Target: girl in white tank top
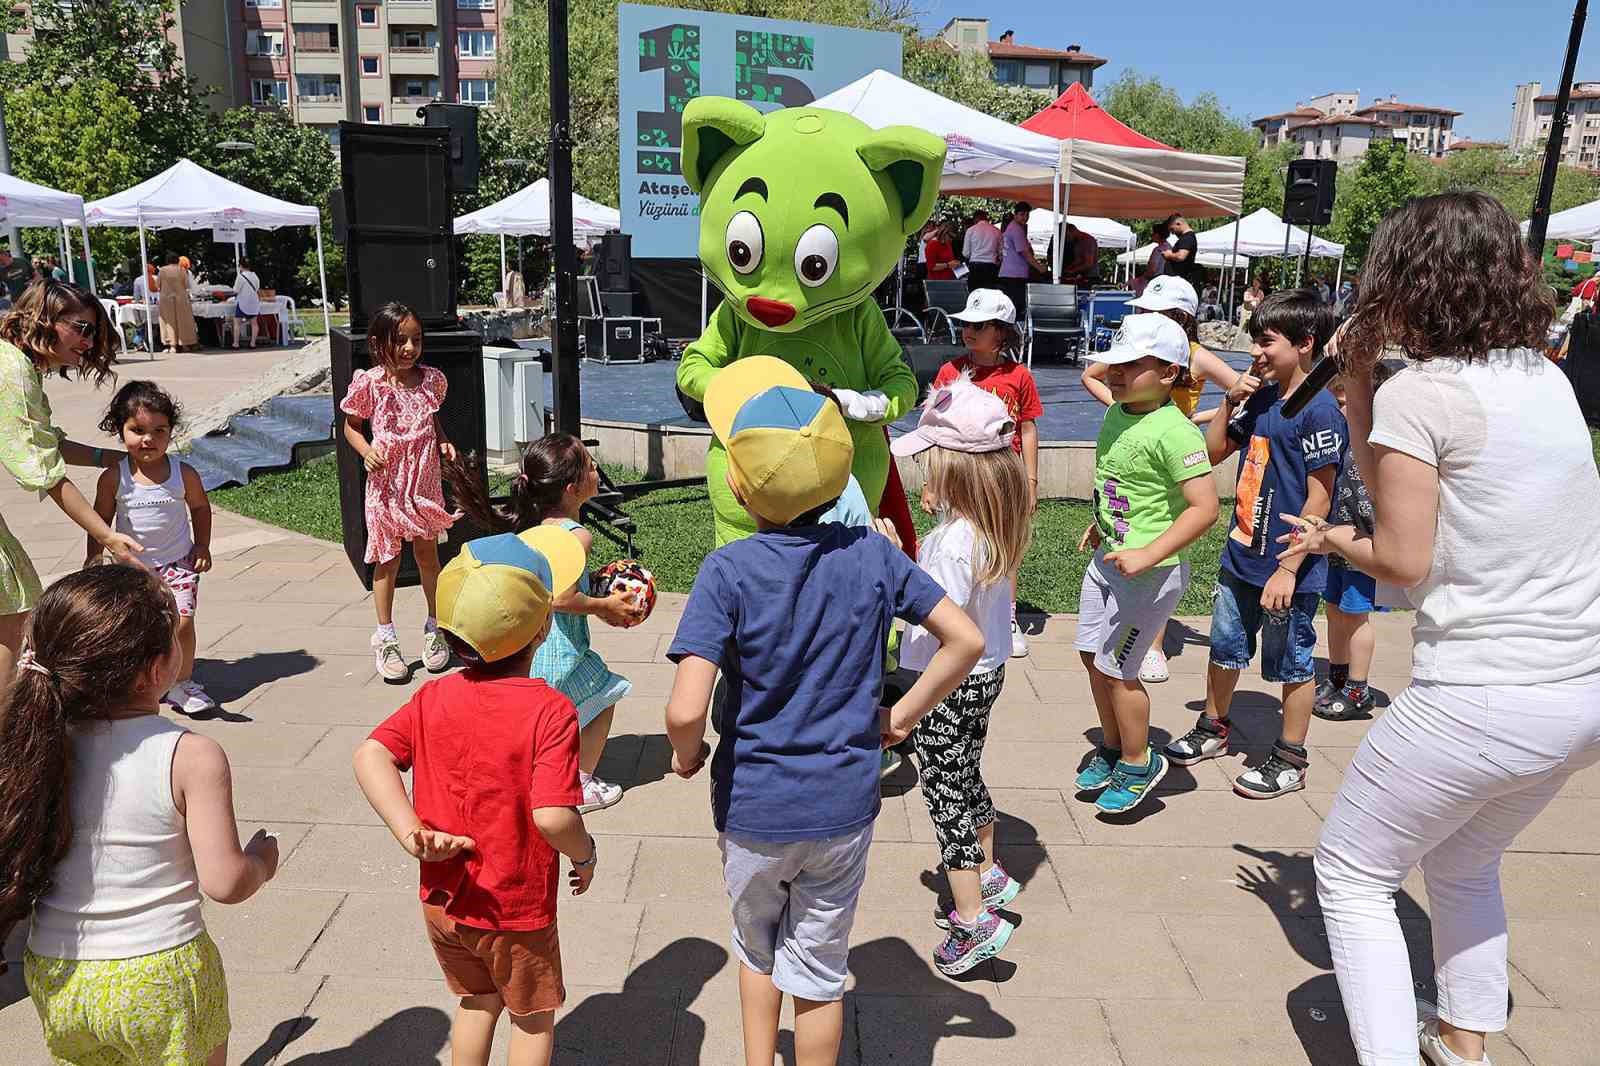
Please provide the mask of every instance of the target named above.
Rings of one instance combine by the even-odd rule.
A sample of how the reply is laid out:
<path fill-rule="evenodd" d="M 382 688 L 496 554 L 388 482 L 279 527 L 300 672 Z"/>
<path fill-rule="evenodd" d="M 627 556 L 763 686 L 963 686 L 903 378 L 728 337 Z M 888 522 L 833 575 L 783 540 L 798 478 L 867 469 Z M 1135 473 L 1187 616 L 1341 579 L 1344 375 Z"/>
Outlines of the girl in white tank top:
<path fill-rule="evenodd" d="M 161 694 L 171 688 L 181 661 L 175 605 L 153 572 L 116 563 L 71 574 L 47 589 L 34 612 L 0 720 L 0 822 L 12 828 L 0 851 L 0 941 L 16 923 L 31 919 L 23 973 L 53 1057 L 64 1062 L 116 1061 L 142 1066 L 178 1063 L 224 1066 L 229 1028 L 226 984 L 219 954 L 204 929 L 201 892 L 222 903 L 243 902 L 276 873 L 277 840 L 261 831 L 241 850 L 229 792 L 227 760 L 219 745 L 159 716 Z"/>
<path fill-rule="evenodd" d="M 183 655 L 177 681 L 162 699 L 187 714 L 199 714 L 215 709 L 217 704 L 192 677 L 196 646 L 195 619 L 200 575 L 212 567 L 209 548 L 211 521 L 209 502 L 197 472 L 167 452 L 181 416 L 176 402 L 154 382 L 134 380 L 119 389 L 100 425 L 104 431 L 120 438 L 128 453 L 122 461 L 101 473 L 94 509 L 110 525 L 145 546 L 138 559 L 162 578 L 175 597 L 180 618 L 178 636 Z M 102 552 L 99 543 L 90 538 L 87 562 L 96 562 Z"/>

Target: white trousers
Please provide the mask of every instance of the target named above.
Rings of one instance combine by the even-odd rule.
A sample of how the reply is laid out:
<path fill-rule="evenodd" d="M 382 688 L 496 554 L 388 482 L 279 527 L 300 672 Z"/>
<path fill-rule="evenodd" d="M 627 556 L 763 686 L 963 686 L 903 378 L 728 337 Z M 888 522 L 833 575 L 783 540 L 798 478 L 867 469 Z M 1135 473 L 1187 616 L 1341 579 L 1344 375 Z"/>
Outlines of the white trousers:
<path fill-rule="evenodd" d="M 1600 674 L 1568 681 L 1522 686 L 1469 686 L 1413 682 L 1368 732 L 1344 779 L 1321 834 L 1315 861 L 1319 901 L 1352 1038 L 1362 1066 L 1416 1066 L 1418 1053 L 1414 981 L 1393 898 L 1411 868 L 1420 862 L 1426 881 L 1441 1018 L 1461 1028 L 1486 1031 L 1504 1030 L 1508 1006 L 1507 927 L 1499 875 L 1502 854 L 1524 827 L 1533 821 L 1574 772 L 1600 760 Z"/>

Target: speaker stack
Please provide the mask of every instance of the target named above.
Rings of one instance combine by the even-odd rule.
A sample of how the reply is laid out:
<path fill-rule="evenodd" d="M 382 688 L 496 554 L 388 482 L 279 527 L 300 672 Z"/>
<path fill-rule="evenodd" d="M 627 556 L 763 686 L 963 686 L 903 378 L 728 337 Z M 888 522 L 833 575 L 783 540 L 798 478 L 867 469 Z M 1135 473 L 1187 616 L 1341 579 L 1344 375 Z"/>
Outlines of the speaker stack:
<path fill-rule="evenodd" d="M 1288 223 L 1311 226 L 1326 226 L 1332 222 L 1338 164 L 1334 161 L 1326 159 L 1296 159 L 1289 163 L 1285 192 L 1283 218 Z"/>

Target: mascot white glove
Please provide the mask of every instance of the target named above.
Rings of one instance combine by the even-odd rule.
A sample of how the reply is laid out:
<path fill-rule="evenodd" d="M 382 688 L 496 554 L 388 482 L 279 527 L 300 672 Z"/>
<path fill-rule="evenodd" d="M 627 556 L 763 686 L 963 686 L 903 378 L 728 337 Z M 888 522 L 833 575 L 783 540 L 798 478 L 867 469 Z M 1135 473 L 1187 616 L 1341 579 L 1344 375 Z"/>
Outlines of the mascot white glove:
<path fill-rule="evenodd" d="M 846 418 L 853 421 L 874 422 L 883 420 L 889 405 L 889 399 L 883 391 L 859 392 L 847 389 L 836 388 L 831 391 L 838 401 Z"/>

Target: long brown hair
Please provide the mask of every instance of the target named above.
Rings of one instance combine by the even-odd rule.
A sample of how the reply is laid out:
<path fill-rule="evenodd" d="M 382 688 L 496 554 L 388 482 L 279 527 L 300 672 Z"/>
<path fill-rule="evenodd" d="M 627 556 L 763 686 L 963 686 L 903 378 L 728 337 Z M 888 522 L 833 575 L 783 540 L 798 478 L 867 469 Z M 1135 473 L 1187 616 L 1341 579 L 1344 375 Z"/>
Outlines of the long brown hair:
<path fill-rule="evenodd" d="M 442 465 L 444 479 L 457 506 L 474 521 L 490 532 L 520 532 L 535 527 L 555 512 L 567 486 L 580 480 L 587 471 L 589 458 L 580 438 L 564 433 L 551 433 L 527 446 L 522 456 L 519 473 L 512 483 L 510 509 L 496 507 L 491 501 L 485 484 L 475 475 L 469 462 L 447 460 Z"/>
<path fill-rule="evenodd" d="M 939 508 L 969 521 L 977 532 L 978 558 L 974 560 L 976 585 L 987 586 L 1011 576 L 1020 566 L 1031 538 L 1031 522 L 1027 505 L 1028 481 L 1022 457 L 1010 446 L 978 454 L 936 447 L 927 450 L 928 489 Z"/>
<path fill-rule="evenodd" d="M 375 365 L 392 366 L 400 346 L 400 329 L 408 319 L 417 320 L 420 334 L 421 321 L 412 308 L 400 302 L 391 301 L 378 309 L 371 317 L 367 331 L 368 345 L 371 360 Z"/>
<path fill-rule="evenodd" d="M 97 329 L 93 344 L 77 369 L 78 377 L 90 376 L 97 387 L 113 374 L 111 370 L 116 354 L 115 327 L 98 298 L 79 286 L 45 277 L 31 282 L 0 321 L 0 338 L 16 346 L 42 371 L 47 367 L 58 342 L 56 323 L 69 314 L 78 313 L 90 320 Z M 68 377 L 66 366 L 59 369 L 63 378 Z"/>
<path fill-rule="evenodd" d="M 72 842 L 72 728 L 78 724 L 107 719 L 126 704 L 140 677 L 156 659 L 171 652 L 178 611 L 172 597 L 153 573 L 135 565 L 107 564 L 68 575 L 49 587 L 30 616 L 24 650 L 36 657 L 36 666 L 19 669 L 0 708 L 0 941 L 15 924 L 27 918 L 38 899 L 50 889 L 55 868 Z"/>
<path fill-rule="evenodd" d="M 1540 276 L 1540 264 L 1528 252 L 1515 223 L 1499 202 L 1479 192 L 1450 192 L 1414 200 L 1386 216 L 1378 226 L 1362 270 L 1355 309 L 1338 347 L 1342 364 L 1365 368 L 1378 360 L 1386 347 L 1399 347 L 1414 359 L 1454 358 L 1471 361 L 1500 348 L 1541 347 L 1555 310 L 1553 292 Z"/>

